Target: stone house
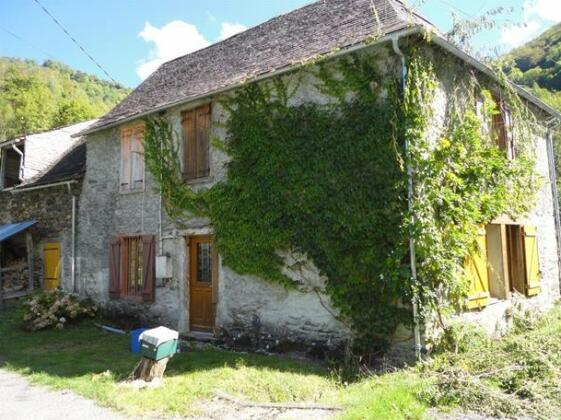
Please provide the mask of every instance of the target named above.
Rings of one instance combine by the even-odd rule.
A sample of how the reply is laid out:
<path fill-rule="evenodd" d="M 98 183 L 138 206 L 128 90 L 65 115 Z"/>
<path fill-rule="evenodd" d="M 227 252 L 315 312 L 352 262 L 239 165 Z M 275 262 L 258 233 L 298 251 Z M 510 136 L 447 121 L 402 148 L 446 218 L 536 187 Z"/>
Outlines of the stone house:
<path fill-rule="evenodd" d="M 27 285 L 20 284 L 19 288 L 31 289 L 27 272 L 33 272 L 34 287 L 54 288 L 61 286 L 68 290 L 74 290 L 75 232 L 78 209 L 78 198 L 81 188 L 81 181 L 85 168 L 86 148 L 82 138 L 74 138 L 73 135 L 88 128 L 96 121 L 92 120 L 52 130 L 25 136 L 0 143 L 0 229 L 9 232 L 0 239 L 0 264 L 5 280 L 25 271 Z M 14 284 L 6 285 L 6 289 L 15 288 Z M 31 254 L 27 259 L 25 253 Z"/>
<path fill-rule="evenodd" d="M 300 67 L 320 58 L 334 60 L 352 52 L 363 54 L 377 52 L 382 68 L 397 69 L 405 57 L 399 46 L 412 41 L 420 43 L 433 57 L 448 60 L 460 76 L 466 73 L 491 80 L 495 77 L 490 69 L 444 40 L 425 19 L 407 10 L 398 0 L 322 0 L 271 20 L 204 49 L 165 63 L 116 107 L 81 134 L 87 137 L 87 166 L 80 197 L 82 210 L 78 217 L 78 275 L 82 294 L 105 304 L 106 308 L 122 315 L 134 315 L 149 323 L 162 323 L 185 333 L 212 333 L 233 339 L 246 335 L 263 340 L 272 348 L 282 342 L 299 343 L 307 346 L 335 347 L 348 339 L 350 332 L 337 318 L 327 295 L 313 292 L 325 282 L 313 263 L 298 255 L 285 255 L 285 273 L 303 286 L 295 290 L 288 290 L 253 276 L 238 274 L 223 264 L 213 247 L 213 228 L 205 218 L 191 218 L 179 226 L 165 213 L 156 183 L 143 166 L 143 117 L 162 114 L 182 136 L 182 171 L 186 181 L 195 191 L 213 185 L 226 177 L 228 157 L 219 149 L 212 146 L 210 138 L 226 138 L 223 126 L 228 114 L 220 104 L 220 98 L 247 82 L 264 83 L 273 76 L 299 77 L 299 87 L 291 101 L 297 103 L 326 101 L 310 72 L 298 73 Z M 555 179 L 550 136 L 538 137 L 538 171 L 546 181 L 539 193 L 538 204 L 527 220 L 498 220 L 487 228 L 484 243 L 488 258 L 473 263 L 485 273 L 475 280 L 470 306 L 478 309 L 465 315 L 494 329 L 506 318 L 515 291 L 527 296 L 524 300 L 529 305 L 546 307 L 559 297 L 559 253 Z M 441 127 L 453 95 L 457 95 L 452 77 L 441 76 L 432 126 Z M 517 90 L 546 128 L 559 117 L 558 113 L 522 89 Z M 524 251 L 537 258 L 516 272 L 510 254 Z M 433 33 L 429 38 L 421 36 L 427 29 Z"/>

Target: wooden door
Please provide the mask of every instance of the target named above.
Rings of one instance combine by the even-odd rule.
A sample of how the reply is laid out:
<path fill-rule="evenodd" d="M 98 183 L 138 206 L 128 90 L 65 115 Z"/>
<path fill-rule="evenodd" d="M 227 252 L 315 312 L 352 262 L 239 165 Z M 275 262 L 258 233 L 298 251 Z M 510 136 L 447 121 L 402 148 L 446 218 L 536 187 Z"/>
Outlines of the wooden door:
<path fill-rule="evenodd" d="M 60 283 L 61 261 L 61 248 L 60 243 L 45 243 L 43 250 L 44 274 L 44 286 L 45 290 L 50 290 L 59 287 Z"/>
<path fill-rule="evenodd" d="M 192 236 L 189 241 L 190 268 L 189 275 L 190 304 L 189 306 L 191 330 L 210 331 L 214 328 L 214 291 L 217 273 L 216 254 L 214 251 L 211 236 Z"/>

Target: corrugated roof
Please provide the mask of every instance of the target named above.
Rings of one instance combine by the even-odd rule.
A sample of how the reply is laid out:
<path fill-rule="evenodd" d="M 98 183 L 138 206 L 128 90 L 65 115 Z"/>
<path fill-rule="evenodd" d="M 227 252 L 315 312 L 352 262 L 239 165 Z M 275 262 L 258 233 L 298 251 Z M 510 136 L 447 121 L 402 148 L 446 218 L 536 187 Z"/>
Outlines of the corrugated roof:
<path fill-rule="evenodd" d="M 30 220 L 32 221 L 27 221 L 11 224 L 0 225 L 0 242 L 4 241 L 15 235 L 24 231 L 38 222 L 34 220 Z"/>
<path fill-rule="evenodd" d="M 431 26 L 428 22 L 418 15 L 407 10 L 401 2 L 396 0 L 321 0 L 270 20 L 208 47 L 165 63 L 118 105 L 85 132 L 92 132 L 140 114 L 211 93 L 254 77 L 270 73 L 336 50 L 352 46 L 412 26 Z"/>

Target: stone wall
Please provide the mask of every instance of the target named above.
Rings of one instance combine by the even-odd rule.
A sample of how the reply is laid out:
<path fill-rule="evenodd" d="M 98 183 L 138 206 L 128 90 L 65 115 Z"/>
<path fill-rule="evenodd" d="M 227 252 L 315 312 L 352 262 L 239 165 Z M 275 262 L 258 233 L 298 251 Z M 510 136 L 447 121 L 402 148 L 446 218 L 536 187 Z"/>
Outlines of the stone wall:
<path fill-rule="evenodd" d="M 43 273 L 43 245 L 47 242 L 60 242 L 62 263 L 61 274 L 61 286 L 67 290 L 71 290 L 71 266 L 72 216 L 72 194 L 78 195 L 81 187 L 79 183 L 72 185 L 70 193 L 66 185 L 57 186 L 33 191 L 24 191 L 13 193 L 8 191 L 0 192 L 0 224 L 21 222 L 28 220 L 37 220 L 37 225 L 31 229 L 34 245 L 34 279 L 37 286 L 42 283 Z M 79 213 L 79 204 L 77 204 L 77 213 Z"/>

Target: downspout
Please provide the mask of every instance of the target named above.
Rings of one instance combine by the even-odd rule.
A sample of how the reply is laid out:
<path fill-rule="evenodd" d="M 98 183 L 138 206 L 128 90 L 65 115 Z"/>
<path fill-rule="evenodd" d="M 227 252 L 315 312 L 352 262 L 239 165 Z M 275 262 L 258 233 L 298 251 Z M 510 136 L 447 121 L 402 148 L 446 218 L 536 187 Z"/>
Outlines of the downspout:
<path fill-rule="evenodd" d="M 24 153 L 15 145 L 17 144 L 12 144 L 12 149 L 17 152 L 20 156 L 20 166 L 18 175 L 18 179 L 23 182 L 24 180 L 25 163 L 24 162 Z"/>
<path fill-rule="evenodd" d="M 77 293 L 76 274 L 76 196 L 71 190 L 70 184 L 67 184 L 68 190 L 72 197 L 72 201 L 71 238 L 71 280 L 73 293 Z"/>
<path fill-rule="evenodd" d="M 558 264 L 558 267 L 561 267 L 561 223 L 559 205 L 559 197 L 557 185 L 557 179 L 553 141 L 553 129 L 558 126 L 560 122 L 556 119 L 552 119 L 546 123 L 547 127 L 547 137 L 546 135 L 547 144 L 548 164 L 551 183 L 551 187 L 553 199 L 554 216 L 556 231 Z M 560 290 L 561 288 L 561 273 L 560 271 L 559 276 Z"/>
<path fill-rule="evenodd" d="M 417 296 L 415 292 L 413 292 L 412 302 L 411 300 L 414 326 L 414 348 L 416 360 L 421 361 L 421 340 L 418 310 Z M 405 96 L 407 81 L 407 69 L 405 56 L 399 46 L 399 35 L 392 36 L 392 43 L 393 51 L 400 57 L 401 67 L 401 72 L 402 92 Z M 409 242 L 410 257 L 411 275 L 413 284 L 416 284 L 417 280 L 416 254 L 415 247 L 415 240 L 411 231 L 410 233 Z M 413 206 L 413 169 L 408 161 L 407 167 L 408 187 L 408 209 L 411 213 Z M 407 156 L 409 146 L 408 141 L 406 137 L 405 142 L 405 152 Z"/>

